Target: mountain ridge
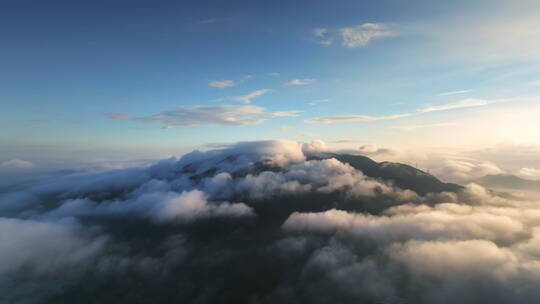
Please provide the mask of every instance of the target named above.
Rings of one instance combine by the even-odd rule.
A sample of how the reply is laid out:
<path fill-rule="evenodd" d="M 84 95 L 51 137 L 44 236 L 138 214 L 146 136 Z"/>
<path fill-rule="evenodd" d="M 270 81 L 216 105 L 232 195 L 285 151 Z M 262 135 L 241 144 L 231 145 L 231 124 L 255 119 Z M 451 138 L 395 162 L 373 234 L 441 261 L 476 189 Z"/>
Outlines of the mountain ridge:
<path fill-rule="evenodd" d="M 367 176 L 373 178 L 391 182 L 399 188 L 413 190 L 419 194 L 424 195 L 430 192 L 455 192 L 463 189 L 463 186 L 456 184 L 443 182 L 434 176 L 428 173 L 406 164 L 391 162 L 377 162 L 366 156 L 360 155 L 327 153 L 308 158 L 310 160 L 333 158 L 345 163 L 362 172 Z"/>

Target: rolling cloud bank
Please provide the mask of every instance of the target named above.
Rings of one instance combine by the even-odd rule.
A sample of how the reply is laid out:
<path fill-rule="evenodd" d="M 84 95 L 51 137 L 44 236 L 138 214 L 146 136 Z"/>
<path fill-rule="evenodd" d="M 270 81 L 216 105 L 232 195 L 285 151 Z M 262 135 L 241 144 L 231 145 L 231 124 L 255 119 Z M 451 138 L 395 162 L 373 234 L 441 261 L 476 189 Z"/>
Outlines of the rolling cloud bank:
<path fill-rule="evenodd" d="M 442 182 L 430 175 L 407 165 L 387 162 L 377 163 L 364 156 L 340 154 L 329 151 L 323 142 L 302 143 L 277 141 L 243 142 L 204 152 L 194 151 L 178 159 L 165 159 L 151 166 L 116 170 L 90 174 L 75 174 L 49 179 L 0 194 L 0 302 L 4 303 L 226 303 L 536 303 L 540 293 L 540 208 L 538 200 L 494 192 L 473 183 L 463 186 Z"/>

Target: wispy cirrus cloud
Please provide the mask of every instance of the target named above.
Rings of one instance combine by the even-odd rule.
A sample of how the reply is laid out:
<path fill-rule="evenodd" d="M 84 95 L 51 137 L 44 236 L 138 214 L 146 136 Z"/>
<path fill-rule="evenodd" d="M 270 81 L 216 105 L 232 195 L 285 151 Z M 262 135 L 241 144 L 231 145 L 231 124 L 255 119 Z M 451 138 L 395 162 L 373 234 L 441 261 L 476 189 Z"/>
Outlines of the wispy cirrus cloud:
<path fill-rule="evenodd" d="M 307 85 L 312 83 L 315 82 L 315 79 L 311 78 L 306 78 L 302 79 L 293 79 L 288 82 L 287 81 L 287 85 Z"/>
<path fill-rule="evenodd" d="M 235 81 L 231 80 L 213 80 L 215 81 L 210 81 L 208 84 L 209 86 L 217 88 L 224 88 L 231 87 L 236 85 Z"/>
<path fill-rule="evenodd" d="M 465 90 L 460 90 L 444 92 L 437 95 L 441 96 L 444 96 L 455 95 L 468 93 L 474 91 L 471 89 L 467 89 Z"/>
<path fill-rule="evenodd" d="M 334 38 L 330 35 L 329 34 L 329 30 L 326 28 L 316 28 L 312 30 L 312 33 L 316 38 L 319 44 L 323 45 L 328 46 L 333 44 Z"/>
<path fill-rule="evenodd" d="M 10 160 L 4 161 L 0 163 L 0 167 L 15 169 L 27 169 L 32 168 L 35 166 L 32 162 L 24 160 L 18 159 L 12 159 Z"/>
<path fill-rule="evenodd" d="M 367 121 L 386 120 L 390 120 L 405 117 L 413 114 L 408 113 L 403 114 L 399 114 L 384 116 L 380 116 L 358 115 L 340 115 L 334 116 L 318 117 L 306 120 L 305 122 L 312 123 L 333 123 L 337 122 L 356 121 Z"/>
<path fill-rule="evenodd" d="M 421 129 L 430 129 L 434 128 L 447 127 L 454 126 L 457 124 L 452 122 L 451 122 L 448 122 L 444 123 L 424 124 L 418 124 L 400 125 L 396 125 L 389 128 L 404 131 L 413 131 Z"/>
<path fill-rule="evenodd" d="M 314 100 L 308 103 L 308 105 L 313 106 L 314 106 L 318 105 L 322 103 L 327 103 L 332 101 L 329 99 L 317 99 L 319 100 Z"/>
<path fill-rule="evenodd" d="M 474 107 L 488 105 L 490 102 L 486 100 L 478 99 L 465 99 L 455 102 L 441 105 L 437 106 L 429 106 L 418 110 L 418 112 L 423 113 L 448 110 L 463 108 Z"/>
<path fill-rule="evenodd" d="M 179 107 L 172 110 L 161 112 L 160 113 L 146 116 L 134 117 L 124 113 L 109 112 L 104 114 L 108 117 L 113 119 L 147 123 L 161 123 L 165 129 L 177 126 L 189 126 L 220 125 L 238 126 L 253 125 L 259 124 L 263 122 L 265 118 L 278 117 L 287 117 L 296 116 L 302 111 L 294 111 L 268 112 L 262 107 L 249 105 L 243 106 L 230 105 L 208 106 L 199 105 L 197 106 L 189 106 Z"/>
<path fill-rule="evenodd" d="M 342 41 L 342 46 L 349 48 L 353 48 L 362 47 L 368 44 L 370 41 L 398 35 L 398 33 L 391 29 L 389 25 L 382 23 L 365 23 L 360 25 L 352 27 L 347 27 L 340 29 L 340 33 Z"/>
<path fill-rule="evenodd" d="M 341 28 L 336 30 L 330 30 L 326 28 L 316 28 L 312 30 L 312 34 L 319 44 L 327 46 L 332 45 L 335 40 L 340 40 L 343 47 L 350 48 L 357 48 L 366 46 L 371 41 L 399 35 L 399 34 L 391 25 L 384 23 L 363 23 L 363 24 Z"/>
<path fill-rule="evenodd" d="M 312 123 L 330 123 L 350 121 L 366 121 L 389 120 L 397 119 L 419 114 L 433 112 L 451 110 L 463 108 L 475 107 L 488 105 L 496 102 L 500 102 L 504 100 L 494 100 L 490 101 L 481 99 L 465 99 L 456 102 L 435 106 L 428 106 L 417 110 L 413 112 L 389 115 L 381 116 L 359 115 L 342 115 L 321 117 L 317 117 L 305 120 L 305 122 Z"/>
<path fill-rule="evenodd" d="M 250 93 L 246 95 L 234 96 L 232 96 L 228 97 L 228 99 L 237 101 L 241 102 L 245 104 L 250 104 L 252 99 L 256 98 L 269 92 L 271 91 L 268 89 L 260 89 L 262 90 L 257 90 Z"/>
<path fill-rule="evenodd" d="M 314 36 L 319 37 L 324 37 L 325 35 L 328 31 L 328 29 L 324 28 L 314 28 L 312 32 Z"/>

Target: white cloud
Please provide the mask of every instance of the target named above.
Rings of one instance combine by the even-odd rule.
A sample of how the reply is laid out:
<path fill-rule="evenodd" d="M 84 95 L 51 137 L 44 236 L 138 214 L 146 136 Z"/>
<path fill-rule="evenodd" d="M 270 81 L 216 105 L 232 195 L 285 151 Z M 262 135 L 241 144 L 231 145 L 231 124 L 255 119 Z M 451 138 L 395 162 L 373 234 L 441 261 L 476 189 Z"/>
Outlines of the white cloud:
<path fill-rule="evenodd" d="M 291 110 L 293 111 L 286 111 L 274 112 L 265 114 L 265 116 L 272 117 L 293 117 L 304 111 Z"/>
<path fill-rule="evenodd" d="M 353 48 L 362 47 L 366 45 L 371 41 L 375 39 L 380 39 L 384 38 L 398 35 L 398 33 L 390 29 L 389 25 L 382 23 L 365 23 L 360 25 L 352 27 L 346 27 L 339 30 L 342 40 L 342 46 L 349 48 Z"/>
<path fill-rule="evenodd" d="M 185 191 L 179 194 L 170 195 L 159 204 L 154 204 L 154 212 L 151 217 L 157 222 L 190 221 L 200 218 L 204 218 L 218 216 L 229 216 L 233 217 L 250 216 L 254 214 L 252 209 L 243 203 L 236 203 L 232 204 L 225 202 L 218 204 L 210 204 L 207 200 L 207 196 L 204 192 L 197 190 Z"/>
<path fill-rule="evenodd" d="M 445 96 L 461 94 L 472 92 L 472 89 L 469 89 L 465 90 L 452 91 L 444 92 L 437 95 L 441 96 Z"/>
<path fill-rule="evenodd" d="M 332 45 L 334 40 L 332 37 L 328 37 L 329 33 L 330 34 L 328 29 L 324 28 L 316 28 L 312 30 L 312 33 L 318 41 L 319 44 L 327 46 Z"/>
<path fill-rule="evenodd" d="M 466 99 L 455 102 L 441 105 L 437 106 L 430 106 L 423 108 L 417 111 L 423 113 L 448 110 L 463 108 L 471 107 L 475 107 L 487 105 L 490 103 L 489 101 L 480 99 Z"/>
<path fill-rule="evenodd" d="M 490 101 L 479 99 L 465 99 L 456 102 L 435 106 L 430 106 L 416 110 L 415 112 L 397 114 L 382 116 L 358 115 L 342 115 L 312 118 L 305 121 L 311 123 L 331 123 L 347 121 L 366 121 L 387 120 L 391 120 L 410 116 L 425 113 L 458 109 L 463 108 L 475 107 L 488 105 L 492 103 L 505 101 L 507 100 L 496 100 Z"/>
<path fill-rule="evenodd" d="M 324 37 L 324 36 L 328 31 L 328 29 L 324 28 L 314 28 L 312 32 L 314 36 L 319 37 Z"/>
<path fill-rule="evenodd" d="M 302 150 L 304 154 L 311 154 L 323 152 L 327 152 L 330 150 L 329 149 L 324 141 L 320 140 L 314 140 L 309 143 L 304 143 L 302 146 Z"/>
<path fill-rule="evenodd" d="M 481 239 L 498 242 L 510 243 L 518 240 L 526 230 L 526 226 L 522 222 L 521 214 L 509 216 L 499 213 L 505 209 L 474 207 L 466 205 L 453 203 L 442 203 L 434 207 L 409 205 L 402 205 L 398 207 L 388 209 L 384 215 L 378 216 L 354 213 L 335 209 L 316 213 L 293 213 L 283 225 L 283 229 L 295 231 L 317 231 L 331 233 L 338 231 L 342 231 L 357 239 L 372 239 L 378 242 L 387 243 L 414 239 L 427 241 L 442 240 L 460 240 Z"/>
<path fill-rule="evenodd" d="M 360 154 L 369 156 L 371 157 L 381 155 L 389 155 L 394 156 L 400 153 L 396 150 L 388 148 L 383 148 L 379 147 L 375 144 L 366 144 L 359 147 L 358 150 Z"/>
<path fill-rule="evenodd" d="M 6 274 L 16 271 L 24 267 L 27 269 L 26 274 L 58 273 L 74 267 L 90 266 L 88 262 L 101 253 L 107 238 L 99 237 L 93 239 L 82 237 L 82 229 L 76 225 L 68 222 L 43 222 L 31 220 L 25 220 L 10 218 L 0 218 L 0 265 L 0 277 L 6 278 Z"/>
<path fill-rule="evenodd" d="M 443 161 L 443 164 L 435 168 L 433 172 L 435 175 L 445 177 L 445 179 L 458 182 L 466 182 L 488 175 L 495 175 L 505 173 L 496 164 L 486 161 L 463 160 L 457 159 L 448 159 Z"/>
<path fill-rule="evenodd" d="M 132 117 L 126 114 L 120 113 L 104 113 L 109 117 L 115 119 L 149 123 L 161 123 L 164 127 L 185 126 L 222 125 L 240 126 L 245 125 L 253 125 L 262 123 L 265 117 L 288 117 L 297 115 L 299 111 L 266 112 L 264 108 L 257 106 L 237 106 L 233 105 L 205 106 L 193 106 L 179 107 L 173 110 L 167 111 L 152 115 L 139 117 Z"/>
<path fill-rule="evenodd" d="M 526 179 L 536 180 L 540 180 L 540 169 L 532 168 L 524 167 L 526 168 L 521 168 L 518 173 L 518 177 L 519 176 Z"/>
<path fill-rule="evenodd" d="M 307 78 L 303 79 L 293 79 L 288 82 L 287 81 L 287 85 L 307 85 L 312 83 L 316 80 L 315 79 Z"/>
<path fill-rule="evenodd" d="M 267 89 L 260 89 L 262 90 L 257 90 L 250 93 L 246 95 L 236 96 L 229 97 L 229 99 L 239 101 L 245 104 L 250 104 L 252 99 L 256 98 L 269 92 L 271 91 Z"/>
<path fill-rule="evenodd" d="M 224 88 L 231 87 L 235 85 L 235 82 L 232 80 L 215 80 L 208 83 L 209 86 L 219 88 Z"/>
<path fill-rule="evenodd" d="M 396 31 L 392 29 L 390 25 L 383 23 L 366 23 L 355 26 L 344 27 L 338 30 L 330 30 L 326 28 L 316 28 L 312 30 L 312 34 L 316 39 L 317 43 L 326 46 L 332 45 L 335 40 L 341 40 L 342 46 L 349 48 L 356 48 L 365 46 L 373 40 L 400 35 Z"/>
<path fill-rule="evenodd" d="M 13 159 L 11 160 L 5 161 L 1 163 L 1 166 L 6 168 L 19 169 L 26 169 L 33 168 L 35 165 L 31 162 L 19 159 Z"/>
<path fill-rule="evenodd" d="M 407 113 L 405 114 L 400 114 L 384 116 L 380 116 L 358 115 L 340 115 L 336 116 L 318 117 L 306 120 L 305 122 L 312 123 L 330 123 L 350 121 L 369 121 L 384 120 L 388 120 L 400 118 L 412 115 Z"/>

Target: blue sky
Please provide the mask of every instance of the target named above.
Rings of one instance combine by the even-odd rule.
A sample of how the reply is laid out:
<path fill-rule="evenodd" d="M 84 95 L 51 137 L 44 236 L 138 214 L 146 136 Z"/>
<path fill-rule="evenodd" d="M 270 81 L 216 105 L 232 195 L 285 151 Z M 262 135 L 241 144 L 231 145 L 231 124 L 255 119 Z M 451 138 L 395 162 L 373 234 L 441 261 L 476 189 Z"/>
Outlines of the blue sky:
<path fill-rule="evenodd" d="M 0 161 L 21 159 L 32 162 L 151 158 L 178 154 L 209 143 L 278 138 L 306 141 L 321 139 L 328 141 L 352 140 L 390 146 L 430 146 L 511 143 L 529 145 L 540 144 L 539 102 L 540 84 L 540 3 L 525 1 L 301 1 L 14 1 L 1 3 L 0 14 L 0 106 Z"/>

